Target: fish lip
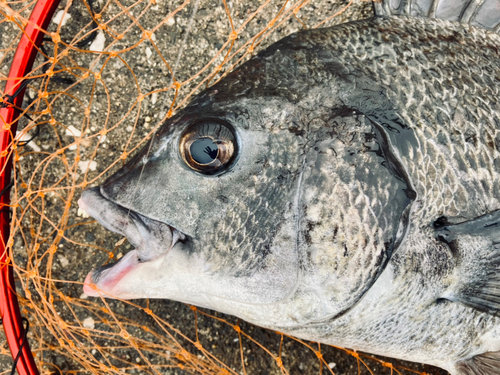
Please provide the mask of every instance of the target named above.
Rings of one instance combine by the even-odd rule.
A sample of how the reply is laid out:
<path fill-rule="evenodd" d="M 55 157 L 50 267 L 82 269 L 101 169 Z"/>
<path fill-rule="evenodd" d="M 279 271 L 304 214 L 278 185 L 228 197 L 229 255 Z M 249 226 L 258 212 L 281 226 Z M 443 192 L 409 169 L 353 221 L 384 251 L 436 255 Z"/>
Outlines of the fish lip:
<path fill-rule="evenodd" d="M 115 262 L 111 262 L 94 268 L 91 272 L 91 280 L 94 284 L 98 283 L 101 276 L 106 271 L 116 266 L 131 252 L 135 251 L 138 263 L 144 263 L 158 258 L 158 257 L 167 255 L 178 242 L 185 243 L 189 239 L 187 235 L 170 225 L 147 217 L 135 211 L 122 206 L 105 197 L 101 192 L 99 187 L 94 187 L 84 191 L 81 197 L 78 201 L 79 207 L 87 214 L 95 219 L 104 227 L 112 232 L 125 236 L 134 248 L 126 253 L 124 256 Z M 168 228 L 170 232 L 170 245 L 166 251 L 161 251 L 151 252 L 144 248 L 148 243 L 145 233 L 152 226 L 156 226 L 162 229 Z M 119 223 L 110 223 L 109 217 Z M 100 213 L 98 207 L 100 206 L 102 212 L 106 211 L 105 214 Z"/>

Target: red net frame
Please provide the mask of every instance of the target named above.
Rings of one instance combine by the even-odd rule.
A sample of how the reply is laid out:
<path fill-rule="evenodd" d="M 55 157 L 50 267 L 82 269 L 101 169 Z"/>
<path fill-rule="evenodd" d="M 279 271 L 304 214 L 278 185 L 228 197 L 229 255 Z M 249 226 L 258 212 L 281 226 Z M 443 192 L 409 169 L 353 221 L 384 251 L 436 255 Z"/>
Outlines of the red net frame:
<path fill-rule="evenodd" d="M 18 374 L 23 375 L 38 375 L 39 373 L 29 346 L 28 342 L 22 343 L 25 334 L 16 294 L 8 243 L 10 235 L 10 223 L 9 210 L 10 198 L 8 192 L 0 196 L 0 233 L 1 237 L 0 246 L 0 312 L 7 341 L 13 358 L 17 356 L 22 344 L 22 351 L 17 366 Z M 59 0 L 38 0 L 33 10 L 28 23 L 25 28 L 12 62 L 5 88 L 5 94 L 12 95 L 17 91 L 24 78 L 31 70 L 39 47 L 45 34 L 42 30 L 46 29 L 59 3 Z M 17 122 L 22 104 L 25 89 L 22 89 L 10 104 L 4 102 L 6 107 L 0 109 L 0 176 L 0 192 L 9 186 L 11 179 L 12 159 L 10 150 L 12 135 L 16 134 Z"/>

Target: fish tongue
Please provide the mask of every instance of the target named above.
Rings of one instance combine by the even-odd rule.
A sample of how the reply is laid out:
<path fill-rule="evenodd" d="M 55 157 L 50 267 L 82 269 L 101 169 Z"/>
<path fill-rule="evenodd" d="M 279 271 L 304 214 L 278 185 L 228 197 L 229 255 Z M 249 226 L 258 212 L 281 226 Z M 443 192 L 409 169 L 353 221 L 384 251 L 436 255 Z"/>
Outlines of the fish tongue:
<path fill-rule="evenodd" d="M 108 298 L 117 293 L 116 288 L 117 285 L 124 276 L 130 272 L 140 264 L 136 250 L 132 250 L 120 259 L 118 262 L 111 265 L 107 265 L 93 270 L 88 274 L 85 280 L 83 289 L 85 294 L 89 296 L 99 296 L 105 294 Z"/>

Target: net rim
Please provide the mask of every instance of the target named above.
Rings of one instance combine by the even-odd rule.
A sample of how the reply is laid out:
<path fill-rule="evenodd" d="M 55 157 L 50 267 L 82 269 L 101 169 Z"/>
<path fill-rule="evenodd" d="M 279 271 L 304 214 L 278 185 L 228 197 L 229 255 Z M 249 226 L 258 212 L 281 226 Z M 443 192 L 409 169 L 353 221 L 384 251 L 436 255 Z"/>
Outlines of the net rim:
<path fill-rule="evenodd" d="M 24 334 L 24 329 L 15 288 L 12 265 L 10 260 L 8 240 L 10 235 L 10 221 L 9 206 L 10 200 L 8 192 L 0 197 L 0 232 L 1 236 L 0 247 L 0 313 L 2 318 L 5 334 L 12 358 L 16 357 L 22 346 L 22 350 L 17 366 L 18 374 L 23 375 L 36 375 L 40 374 L 27 341 L 22 345 Z M 31 70 L 40 45 L 45 34 L 43 30 L 47 28 L 50 21 L 61 0 L 38 0 L 34 7 L 22 36 L 17 47 L 9 72 L 4 91 L 5 95 L 13 95 L 25 77 Z M 22 105 L 25 89 L 22 89 L 7 107 L 0 109 L 0 152 L 7 151 L 6 156 L 0 157 L 0 170 L 4 171 L 0 175 L 0 191 L 7 190 L 11 180 L 12 158 L 9 149 L 12 139 L 12 135 L 16 134 L 18 117 L 20 113 L 19 109 Z"/>

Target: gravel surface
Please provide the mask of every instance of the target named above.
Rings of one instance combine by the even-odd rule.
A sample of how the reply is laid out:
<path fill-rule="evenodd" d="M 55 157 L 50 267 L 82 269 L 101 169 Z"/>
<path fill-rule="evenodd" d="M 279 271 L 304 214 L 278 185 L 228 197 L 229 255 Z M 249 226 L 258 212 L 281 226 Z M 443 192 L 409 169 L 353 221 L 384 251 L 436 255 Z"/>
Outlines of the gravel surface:
<path fill-rule="evenodd" d="M 146 41 L 118 56 L 71 52 L 60 60 L 60 65 L 52 68 L 55 73 L 48 86 L 51 116 L 40 117 L 38 121 L 56 119 L 57 125 L 41 124 L 40 136 L 26 147 L 17 169 L 26 181 L 31 176 L 35 187 L 41 180 L 47 187 L 62 179 L 61 186 L 70 185 L 71 179 L 80 184 L 85 178 L 92 185 L 101 182 L 121 165 L 119 158 L 124 151 L 128 153 L 162 121 L 170 107 L 174 91 L 151 93 L 170 86 L 174 80 L 182 82 L 195 74 L 213 58 L 223 46 L 231 29 L 223 3 L 219 0 L 193 1 L 174 17 L 154 32 L 153 43 Z M 76 189 L 68 217 L 63 218 L 65 192 L 47 193 L 43 209 L 46 216 L 67 228 L 59 243 L 52 264 L 43 259 L 39 265 L 42 269 L 49 264 L 54 279 L 82 282 L 92 267 L 109 261 L 108 251 L 122 238 L 105 230 L 98 224 L 78 215 L 77 199 L 82 189 Z M 120 13 L 118 3 L 95 0 L 94 9 L 102 14 L 101 21 L 114 19 L 108 32 L 97 34 L 90 48 L 96 50 L 118 51 L 133 46 L 141 40 L 144 29 L 151 29 L 170 12 L 181 5 L 180 1 L 157 0 L 143 17 L 139 16 L 148 3 L 141 3 Z M 241 371 L 240 344 L 237 334 L 231 326 L 198 315 L 198 333 L 203 346 L 232 368 Z M 194 314 L 188 305 L 171 301 L 141 301 L 135 302 L 150 309 L 193 340 L 196 332 Z M 319 362 L 315 354 L 294 340 L 285 338 L 282 348 L 283 361 L 290 374 L 311 374 L 320 372 Z M 55 19 L 62 24 L 60 34 L 63 41 L 69 42 L 91 22 L 88 10 L 78 0 L 66 9 L 69 16 L 62 15 L 66 4 L 63 0 Z M 244 360 L 248 374 L 280 374 L 280 370 L 272 358 L 248 340 L 243 340 Z M 327 14 L 333 14 L 347 2 L 319 1 L 305 6 L 297 15 L 305 25 L 313 26 Z M 358 365 L 354 358 L 335 348 L 322 346 L 323 356 L 336 374 L 358 374 Z M 277 13 L 277 4 L 284 4 L 276 1 L 258 14 L 235 42 L 239 45 L 263 28 Z M 280 335 L 240 321 L 241 329 L 274 353 L 279 351 Z M 2 54 L 4 58 L 0 67 L 1 74 L 5 76 L 13 51 L 6 50 L 19 36 L 16 28 L 5 22 L 0 24 Z M 109 301 L 109 307 L 115 313 L 155 329 L 155 323 L 143 311 L 121 302 Z M 29 254 L 25 247 L 35 234 L 28 235 L 29 229 L 39 222 L 29 215 L 22 223 L 25 237 L 17 235 L 14 247 L 18 264 L 25 264 Z M 228 3 L 236 28 L 264 2 L 258 0 L 247 2 L 232 1 Z M 76 360 L 45 350 L 41 356 L 46 363 L 53 363 L 64 372 L 82 368 Z M 259 46 L 258 50 L 303 27 L 297 19 L 290 18 Z M 371 4 L 357 3 L 344 14 L 327 25 L 363 18 L 371 15 Z M 85 328 L 107 329 L 96 316 L 83 308 L 74 313 Z M 77 168 L 69 171 L 62 161 L 45 162 L 47 154 L 66 147 L 64 154 Z M 77 297 L 83 295 L 80 283 L 57 283 L 58 290 L 68 296 Z M 44 82 L 39 79 L 32 82 L 25 101 L 27 106 L 37 98 L 37 90 L 44 91 Z M 447 373 L 427 366 L 392 361 L 397 364 L 435 374 Z M 60 303 L 57 313 L 68 322 L 75 321 L 75 317 L 66 305 Z M 133 362 L 140 363 L 143 359 L 133 349 L 116 352 Z M 45 222 L 38 229 L 38 234 L 50 238 L 58 234 Z M 185 97 L 200 81 L 196 80 L 180 89 L 179 98 Z M 114 256 L 119 257 L 132 247 L 126 242 L 115 250 Z M 77 79 L 86 71 L 100 74 L 100 79 Z M 390 374 L 389 370 L 370 362 L 370 368 L 376 373 Z M 12 359 L 0 356 L 0 369 L 8 369 Z M 236 324 L 236 318 L 210 311 L 210 313 Z M 47 42 L 44 47 L 50 57 L 54 54 L 54 43 Z M 186 372 L 178 369 L 163 369 L 164 374 L 180 374 Z M 137 330 L 135 338 L 149 340 L 149 335 Z M 81 132 L 87 135 L 87 140 L 74 144 Z M 108 130 L 106 137 L 96 135 L 103 127 Z M 18 183 L 18 197 L 27 190 Z M 45 61 L 39 56 L 34 66 L 41 65 Z M 53 32 L 59 26 L 52 22 L 50 27 Z M 146 95 L 142 101 L 136 102 L 139 94 Z M 48 104 L 42 102 L 38 110 L 43 110 Z M 47 365 L 43 369 L 55 371 L 53 366 Z M 56 91 L 68 93 L 57 98 Z M 29 124 L 24 120 L 20 124 L 21 129 Z M 109 37 L 124 34 L 120 40 Z M 125 7 L 131 6 L 132 2 L 122 2 Z M 215 60 L 221 63 L 224 53 Z M 39 168 L 48 164 L 46 172 Z M 92 353 L 98 361 L 100 353 Z M 132 368 L 129 373 L 141 373 Z M 323 366 L 323 373 L 330 373 Z M 169 62 L 169 69 L 163 61 Z"/>

